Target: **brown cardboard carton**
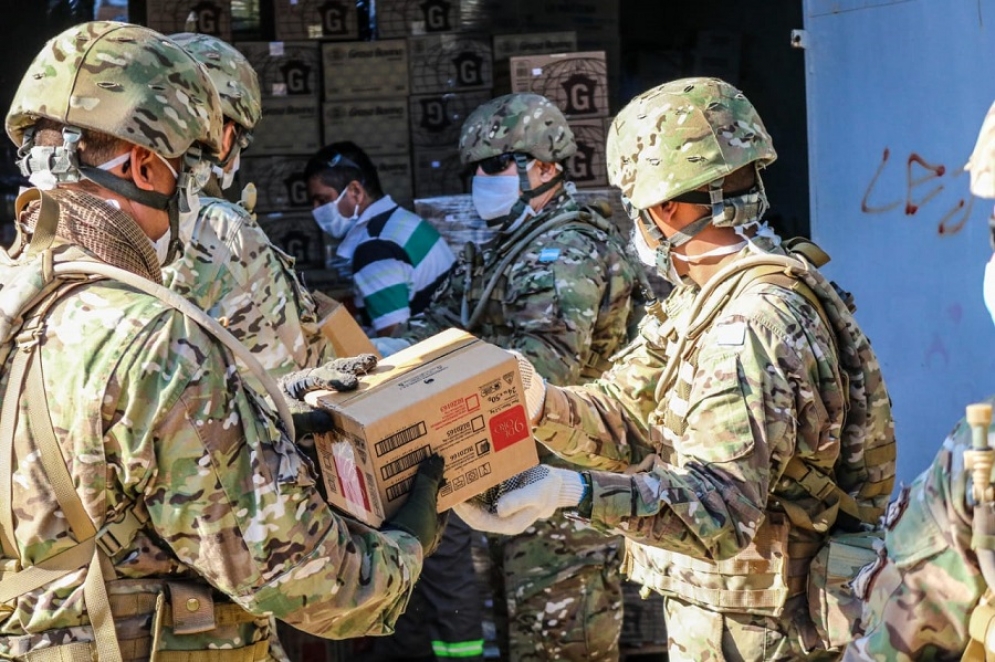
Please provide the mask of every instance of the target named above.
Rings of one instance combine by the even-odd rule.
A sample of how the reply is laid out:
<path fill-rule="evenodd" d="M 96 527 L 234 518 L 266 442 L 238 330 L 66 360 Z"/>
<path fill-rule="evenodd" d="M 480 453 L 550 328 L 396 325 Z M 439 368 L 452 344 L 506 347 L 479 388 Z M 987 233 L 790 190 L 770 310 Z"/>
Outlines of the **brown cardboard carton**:
<path fill-rule="evenodd" d="M 377 32 L 380 39 L 400 38 L 440 32 L 451 32 L 460 30 L 460 0 L 377 0 L 376 10 Z"/>
<path fill-rule="evenodd" d="M 323 107 L 324 127 L 324 144 L 347 140 L 354 142 L 369 155 L 400 154 L 407 153 L 410 148 L 408 102 L 406 96 L 387 99 L 365 99 L 341 100 L 326 102 Z"/>
<path fill-rule="evenodd" d="M 408 153 L 394 155 L 381 155 L 370 157 L 377 169 L 382 191 L 393 199 L 400 206 L 410 209 L 414 198 L 411 159 Z"/>
<path fill-rule="evenodd" d="M 364 331 L 345 305 L 321 292 L 311 292 L 318 307 L 318 324 L 322 333 L 330 342 L 337 358 L 351 357 L 366 353 L 374 354 L 380 359 L 380 354 Z"/>
<path fill-rule="evenodd" d="M 305 167 L 308 160 L 308 156 L 247 156 L 241 160 L 241 167 L 238 174 L 241 186 L 251 181 L 256 186 L 257 192 L 256 210 L 261 212 L 286 210 L 294 208 L 306 210 L 311 207 L 304 175 Z"/>
<path fill-rule="evenodd" d="M 359 24 L 357 3 L 353 0 L 273 0 L 273 8 L 275 19 L 275 37 L 280 40 L 318 39 L 332 41 L 346 41 L 359 39 Z"/>
<path fill-rule="evenodd" d="M 329 501 L 371 526 L 378 526 L 404 503 L 420 462 L 435 452 L 445 458 L 445 483 L 439 492 L 438 509 L 445 510 L 538 463 L 516 358 L 505 351 L 453 328 L 384 359 L 373 373 L 360 378 L 359 390 L 345 393 L 321 392 L 310 394 L 309 402 L 330 411 L 337 432 L 316 437 L 316 446 Z"/>
<path fill-rule="evenodd" d="M 511 85 L 509 59 L 514 56 L 546 54 L 573 52 L 577 51 L 577 34 L 573 31 L 559 31 L 537 33 L 494 35 L 493 40 L 494 74 L 494 86 L 495 96 L 511 92 Z"/>
<path fill-rule="evenodd" d="M 146 4 L 146 26 L 167 35 L 179 32 L 197 32 L 211 35 L 230 42 L 232 22 L 231 0 L 148 0 Z"/>
<path fill-rule="evenodd" d="M 460 93 L 442 93 L 414 96 L 410 97 L 410 115 L 411 145 L 416 148 L 451 148 L 458 145 L 462 125 L 468 116 L 478 107 L 491 99 L 492 95 L 490 89 L 481 91 Z"/>
<path fill-rule="evenodd" d="M 568 118 L 603 117 L 609 115 L 606 60 L 603 51 L 511 57 L 510 62 L 512 92 L 532 92 L 545 96 L 555 103 Z"/>
<path fill-rule="evenodd" d="M 459 92 L 481 89 L 491 89 L 493 84 L 491 43 L 489 37 L 479 35 L 443 33 L 409 38 L 410 50 L 411 94 L 430 94 L 442 92 Z"/>
<path fill-rule="evenodd" d="M 362 98 L 388 98 L 405 96 L 409 93 L 408 78 L 408 45 L 404 39 L 369 42 L 341 43 L 326 43 L 322 45 L 322 63 L 324 75 L 324 97 L 326 101 Z"/>
<path fill-rule="evenodd" d="M 257 219 L 260 226 L 266 234 L 270 241 L 295 260 L 294 267 L 296 271 L 312 269 L 325 269 L 325 234 L 316 223 L 309 212 L 274 212 L 257 214 Z"/>
<path fill-rule="evenodd" d="M 241 42 L 234 45 L 244 55 L 257 73 L 262 95 L 268 97 L 298 96 L 315 97 L 319 94 L 320 52 L 318 43 L 305 41 L 289 42 L 275 41 L 277 42 Z"/>
<path fill-rule="evenodd" d="M 573 120 L 568 123 L 574 135 L 577 145 L 577 152 L 565 161 L 568 179 L 574 182 L 577 187 L 586 188 L 608 186 L 605 156 L 606 144 L 606 127 L 604 118 L 587 119 Z"/>
<path fill-rule="evenodd" d="M 320 104 L 316 97 L 265 97 L 262 102 L 262 118 L 254 129 L 250 152 L 253 156 L 266 155 L 311 155 L 321 147 L 320 114 Z"/>
<path fill-rule="evenodd" d="M 461 161 L 457 145 L 455 143 L 450 146 L 436 149 L 414 148 L 413 153 L 414 183 L 415 193 L 418 198 L 424 198 L 465 193 L 469 193 L 472 175 Z"/>

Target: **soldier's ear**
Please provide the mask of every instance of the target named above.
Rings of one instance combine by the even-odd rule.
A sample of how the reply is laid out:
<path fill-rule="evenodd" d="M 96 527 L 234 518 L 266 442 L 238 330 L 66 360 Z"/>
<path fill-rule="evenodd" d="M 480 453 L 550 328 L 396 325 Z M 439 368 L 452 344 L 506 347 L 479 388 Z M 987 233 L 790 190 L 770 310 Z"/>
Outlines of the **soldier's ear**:
<path fill-rule="evenodd" d="M 547 182 L 554 178 L 559 170 L 555 163 L 550 163 L 537 160 L 536 163 L 536 168 L 538 168 L 540 180 L 543 182 Z"/>
<path fill-rule="evenodd" d="M 155 184 L 161 176 L 156 169 L 162 169 L 169 175 L 168 170 L 158 157 L 145 147 L 133 145 L 131 151 L 131 167 L 127 173 L 137 187 L 144 190 L 155 190 Z"/>

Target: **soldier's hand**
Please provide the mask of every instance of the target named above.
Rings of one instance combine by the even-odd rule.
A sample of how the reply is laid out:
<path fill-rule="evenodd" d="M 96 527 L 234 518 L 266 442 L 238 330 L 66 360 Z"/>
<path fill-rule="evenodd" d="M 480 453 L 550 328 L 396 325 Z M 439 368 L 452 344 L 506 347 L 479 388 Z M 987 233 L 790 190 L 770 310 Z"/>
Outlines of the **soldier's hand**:
<path fill-rule="evenodd" d="M 384 528 L 398 529 L 415 536 L 421 543 L 427 556 L 437 547 L 445 524 L 445 517 L 440 518 L 437 512 L 437 495 L 442 482 L 444 470 L 444 459 L 437 453 L 421 462 L 413 484 L 406 501 L 396 513 L 384 523 Z"/>
<path fill-rule="evenodd" d="M 559 508 L 578 506 L 589 488 L 585 479 L 579 472 L 542 465 L 538 465 L 507 480 L 476 498 L 454 507 L 455 512 L 469 525 L 478 530 L 507 535 L 516 535 L 522 533 L 540 519 L 550 518 Z"/>
<path fill-rule="evenodd" d="M 280 381 L 281 388 L 292 400 L 303 401 L 306 393 L 316 390 L 327 390 L 346 391 L 355 390 L 358 386 L 357 376 L 367 373 L 375 368 L 377 364 L 377 357 L 372 354 L 362 354 L 355 357 L 336 359 L 318 367 L 292 372 L 282 377 Z"/>

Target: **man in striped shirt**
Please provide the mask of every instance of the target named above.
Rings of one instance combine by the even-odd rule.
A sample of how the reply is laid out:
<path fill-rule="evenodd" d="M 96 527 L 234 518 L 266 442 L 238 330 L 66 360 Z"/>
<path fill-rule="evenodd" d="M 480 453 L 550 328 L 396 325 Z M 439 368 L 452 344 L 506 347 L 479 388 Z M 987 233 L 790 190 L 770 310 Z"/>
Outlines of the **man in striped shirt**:
<path fill-rule="evenodd" d="M 376 169 L 365 152 L 352 142 L 332 143 L 321 149 L 307 164 L 305 174 L 315 220 L 325 232 L 341 241 L 336 254 L 350 264 L 356 292 L 355 304 L 379 336 L 389 335 L 393 328 L 424 309 L 430 301 L 433 293 L 448 273 L 455 260 L 453 253 L 432 225 L 397 204 L 382 190 Z"/>

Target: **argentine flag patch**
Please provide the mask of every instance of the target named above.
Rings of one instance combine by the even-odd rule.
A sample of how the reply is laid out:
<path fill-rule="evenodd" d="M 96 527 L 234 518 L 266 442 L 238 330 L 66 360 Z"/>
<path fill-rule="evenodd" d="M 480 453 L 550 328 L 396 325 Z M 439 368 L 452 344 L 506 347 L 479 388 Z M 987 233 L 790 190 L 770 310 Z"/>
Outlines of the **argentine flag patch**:
<path fill-rule="evenodd" d="M 539 252 L 538 262 L 543 263 L 548 263 L 555 262 L 559 258 L 560 252 L 560 248 L 544 248 Z"/>

